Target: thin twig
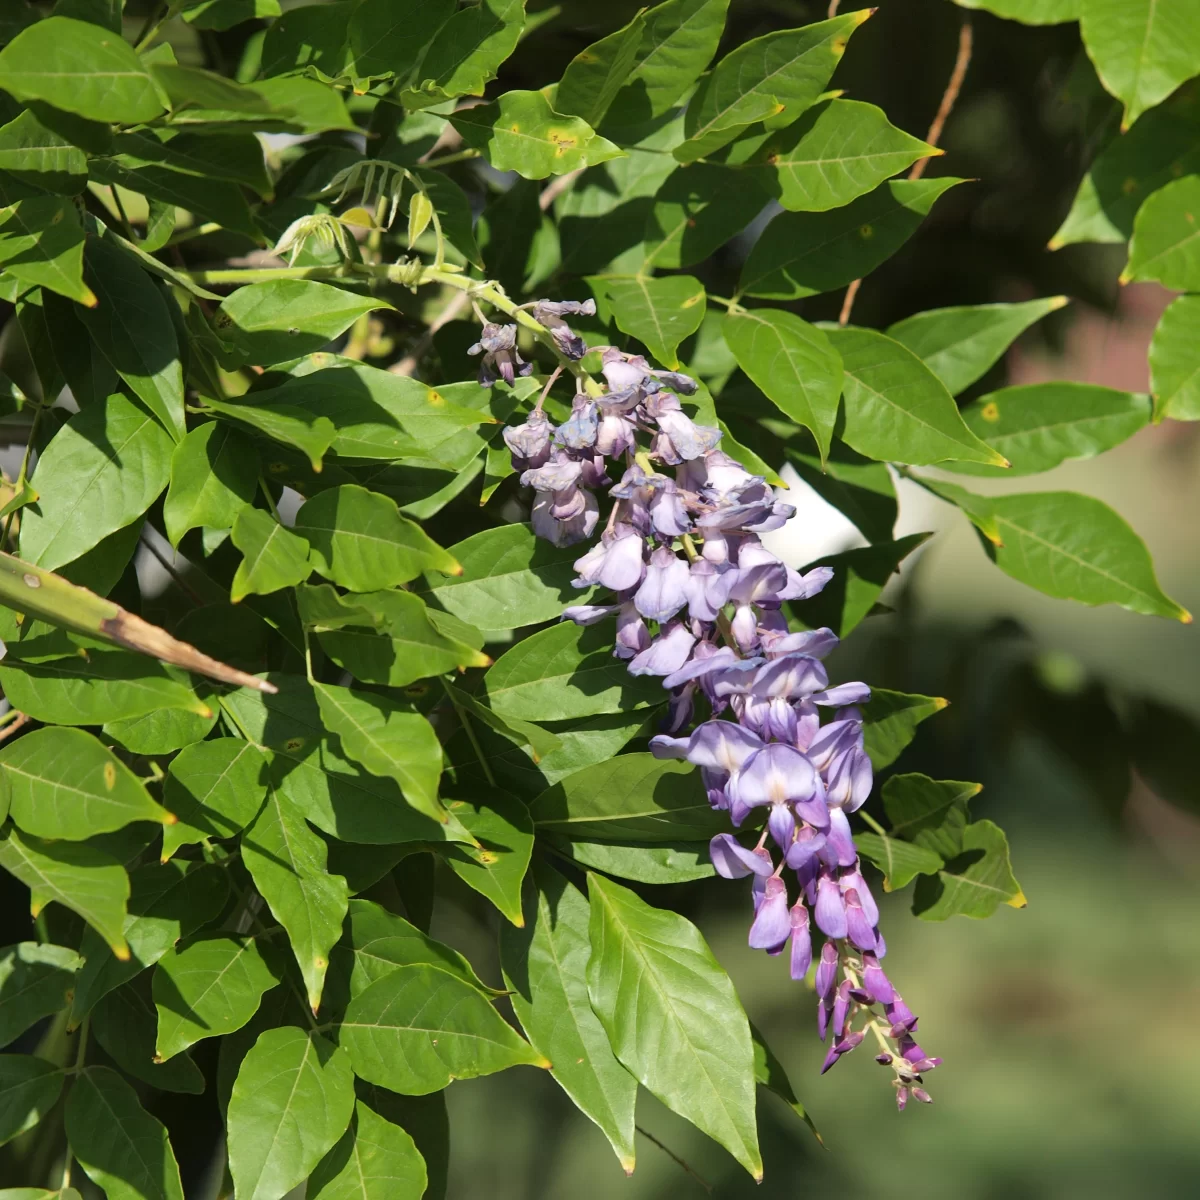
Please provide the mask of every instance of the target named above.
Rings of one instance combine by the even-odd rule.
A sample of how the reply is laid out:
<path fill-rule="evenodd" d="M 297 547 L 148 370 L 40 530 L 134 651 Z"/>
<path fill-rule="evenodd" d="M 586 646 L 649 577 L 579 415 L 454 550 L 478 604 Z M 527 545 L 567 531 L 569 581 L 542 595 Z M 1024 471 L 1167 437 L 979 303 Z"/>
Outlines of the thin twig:
<path fill-rule="evenodd" d="M 973 29 L 969 19 L 964 17 L 960 29 L 957 54 L 951 74 L 937 111 L 926 136 L 926 142 L 932 147 L 937 147 L 947 120 L 958 98 L 971 60 L 973 48 Z M 851 282 L 847 289 L 838 322 L 842 326 L 847 325 L 862 281 L 861 277 Z M 913 165 L 907 178 L 911 181 L 919 180 L 923 175 L 932 155 L 926 155 Z M 837 0 L 833 1 L 829 16 L 834 14 Z"/>
<path fill-rule="evenodd" d="M 417 341 L 407 355 L 389 368 L 390 372 L 398 375 L 411 376 L 421 360 L 428 352 L 438 331 L 456 318 L 470 303 L 470 298 L 467 292 L 458 292 L 435 318 Z"/>
<path fill-rule="evenodd" d="M 173 564 L 165 556 L 150 540 L 144 528 L 139 539 L 141 543 L 151 554 L 163 568 L 184 594 L 198 606 L 204 606 L 204 600 L 199 596 Z"/>
<path fill-rule="evenodd" d="M 711 1195 L 714 1187 L 697 1172 L 683 1159 L 656 1137 L 640 1125 L 635 1125 L 635 1130 L 646 1138 L 666 1154 L 689 1175 L 695 1179 L 704 1189 L 707 1194 Z"/>
<path fill-rule="evenodd" d="M 14 720 L 0 729 L 0 741 L 4 741 L 11 736 L 28 722 L 29 718 L 25 713 L 19 712 Z"/>
<path fill-rule="evenodd" d="M 555 199 L 570 187 L 582 172 L 581 168 L 556 177 L 539 195 L 539 209 L 543 212 L 547 211 L 553 203 Z"/>
<path fill-rule="evenodd" d="M 840 0 L 830 0 L 829 6 L 827 12 L 827 19 L 831 19 L 836 16 L 840 4 Z"/>

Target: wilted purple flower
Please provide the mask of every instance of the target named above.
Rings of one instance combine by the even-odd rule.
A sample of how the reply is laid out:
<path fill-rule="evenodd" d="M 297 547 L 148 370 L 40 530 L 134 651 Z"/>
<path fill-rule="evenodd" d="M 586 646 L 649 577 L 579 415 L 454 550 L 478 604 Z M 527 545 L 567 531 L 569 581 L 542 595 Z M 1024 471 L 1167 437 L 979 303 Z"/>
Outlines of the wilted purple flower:
<path fill-rule="evenodd" d="M 551 429 L 549 421 L 540 409 L 535 409 L 523 424 L 506 428 L 503 433 L 504 439 L 513 457 L 514 468 L 518 470 L 541 467 L 548 461 L 551 451 Z"/>
<path fill-rule="evenodd" d="M 488 323 L 483 326 L 479 341 L 468 349 L 468 355 L 484 354 L 480 364 L 478 380 L 481 386 L 490 387 L 500 378 L 511 386 L 517 375 L 529 375 L 533 365 L 522 359 L 517 348 L 517 325 Z"/>
<path fill-rule="evenodd" d="M 556 443 L 570 450 L 579 451 L 589 450 L 596 446 L 600 424 L 599 410 L 596 402 L 588 396 L 581 394 L 574 398 L 571 417 L 555 430 L 554 437 Z"/>
<path fill-rule="evenodd" d="M 573 360 L 583 359 L 587 352 L 587 347 L 582 337 L 574 333 L 562 318 L 576 315 L 593 316 L 597 312 L 594 298 L 582 302 L 574 301 L 556 301 L 542 300 L 535 302 L 532 308 L 534 318 L 549 330 L 558 349 L 564 356 Z"/>

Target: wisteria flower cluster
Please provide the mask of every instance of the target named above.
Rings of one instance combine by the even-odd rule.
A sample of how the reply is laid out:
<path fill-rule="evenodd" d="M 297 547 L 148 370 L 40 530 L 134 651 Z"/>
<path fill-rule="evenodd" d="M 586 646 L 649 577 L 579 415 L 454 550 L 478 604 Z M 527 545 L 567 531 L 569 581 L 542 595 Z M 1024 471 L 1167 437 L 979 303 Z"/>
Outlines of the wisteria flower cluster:
<path fill-rule="evenodd" d="M 728 832 L 712 838 L 712 865 L 727 879 L 750 877 L 754 910 L 748 945 L 778 956 L 790 945 L 790 974 L 803 981 L 813 964 L 812 924 L 824 936 L 815 971 L 818 1032 L 830 1045 L 823 1072 L 872 1032 L 881 1046 L 877 1061 L 893 1068 L 898 1107 L 911 1097 L 928 1102 L 922 1075 L 939 1064 L 916 1043 L 917 1020 L 880 966 L 886 950 L 877 906 L 861 869 L 848 818 L 868 798 L 874 781 L 858 706 L 871 698 L 863 682 L 830 686 L 823 660 L 839 641 L 830 629 L 792 633 L 782 610 L 785 601 L 812 597 L 829 582 L 833 571 L 823 566 L 800 575 L 764 546 L 760 535 L 781 528 L 796 511 L 776 498 L 768 484 L 720 449 L 721 430 L 697 424 L 684 412 L 680 397 L 696 393 L 695 381 L 677 372 L 652 369 L 646 358 L 606 347 L 601 356 L 605 388 L 575 395 L 569 419 L 554 427 L 544 410 L 545 393 L 524 422 L 503 432 L 522 483 L 534 489 L 531 519 L 535 533 L 561 547 L 591 539 L 600 520 L 602 492 L 610 503 L 600 539 L 577 560 L 575 586 L 611 591 L 611 601 L 569 607 L 563 617 L 586 626 L 615 616 L 614 653 L 634 675 L 660 676 L 671 697 L 663 731 L 649 743 L 656 756 L 685 759 L 698 766 L 712 807 L 727 812 L 735 828 L 763 826 L 752 849 Z M 477 349 L 486 351 L 480 383 L 529 371 L 516 352 L 517 326 L 487 325 Z M 588 349 L 562 318 L 595 311 L 591 303 L 537 301 L 532 307 L 565 357 L 580 360 Z M 688 734 L 699 702 L 709 715 Z"/>

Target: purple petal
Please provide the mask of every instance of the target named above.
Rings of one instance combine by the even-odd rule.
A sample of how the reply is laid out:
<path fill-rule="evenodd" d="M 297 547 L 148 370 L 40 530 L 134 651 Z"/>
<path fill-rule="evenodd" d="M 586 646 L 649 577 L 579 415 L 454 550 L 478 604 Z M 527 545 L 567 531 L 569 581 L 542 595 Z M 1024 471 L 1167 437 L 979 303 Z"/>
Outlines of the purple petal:
<path fill-rule="evenodd" d="M 828 810 L 827 841 L 821 853 L 821 860 L 831 867 L 853 867 L 857 861 L 857 855 L 847 817 L 842 809 Z"/>
<path fill-rule="evenodd" d="M 689 739 L 685 738 L 671 737 L 659 734 L 649 740 L 649 749 L 656 758 L 663 759 L 686 759 Z"/>
<path fill-rule="evenodd" d="M 759 751 L 747 762 L 738 782 L 738 794 L 743 803 L 751 806 L 781 803 L 806 799 L 813 794 L 816 784 L 815 772 L 806 757 L 792 747 L 779 743 L 772 743 Z"/>
<path fill-rule="evenodd" d="M 678 670 L 687 661 L 696 640 L 687 627 L 680 623 L 672 623 L 651 645 L 631 660 L 628 669 L 633 675 L 669 675 Z"/>
<path fill-rule="evenodd" d="M 796 827 L 795 817 L 790 807 L 785 804 L 772 804 L 770 808 L 767 825 L 769 833 L 779 847 L 785 849 L 791 844 Z"/>
<path fill-rule="evenodd" d="M 730 834 L 718 834 L 710 841 L 710 859 L 718 874 L 727 879 L 741 878 L 752 873 L 764 877 L 770 876 L 774 869 L 769 854 L 745 848 Z"/>
<path fill-rule="evenodd" d="M 702 642 L 696 648 L 695 655 L 685 666 L 665 679 L 664 687 L 674 688 L 711 672 L 741 662 L 730 647 L 715 648 L 709 642 Z M 707 647 L 707 653 L 702 653 Z"/>
<path fill-rule="evenodd" d="M 815 989 L 818 996 L 823 1000 L 830 998 L 833 994 L 839 962 L 839 957 L 836 947 L 828 941 L 823 944 L 815 978 Z"/>
<path fill-rule="evenodd" d="M 814 913 L 816 924 L 830 938 L 839 939 L 847 936 L 846 906 L 842 894 L 835 881 L 824 873 L 817 881 L 817 897 Z"/>
<path fill-rule="evenodd" d="M 619 606 L 615 605 L 580 605 L 569 607 L 563 611 L 561 619 L 571 621 L 580 626 L 588 626 L 599 622 L 617 611 Z"/>
<path fill-rule="evenodd" d="M 876 938 L 872 925 L 866 918 L 856 889 L 850 889 L 845 893 L 847 933 L 851 941 L 862 950 L 874 950 Z"/>
<path fill-rule="evenodd" d="M 809 916 L 802 900 L 798 900 L 790 911 L 792 935 L 790 963 L 790 977 L 798 981 L 804 979 L 811 965 L 812 959 L 812 946 L 809 928 Z"/>
<path fill-rule="evenodd" d="M 839 644 L 839 638 L 828 627 L 815 630 L 793 633 L 783 636 L 772 642 L 768 650 L 768 655 L 773 658 L 792 653 L 798 653 L 819 659 L 823 658 Z"/>
<path fill-rule="evenodd" d="M 784 945 L 791 932 L 791 925 L 786 886 L 780 877 L 772 876 L 766 880 L 765 894 L 749 933 L 749 947 L 757 949 L 771 950 Z"/>
<path fill-rule="evenodd" d="M 754 694 L 766 698 L 777 698 L 790 699 L 809 696 L 826 687 L 828 680 L 824 667 L 819 661 L 805 654 L 794 653 L 772 659 L 758 671 L 752 690 Z"/>
<path fill-rule="evenodd" d="M 828 706 L 855 705 L 869 701 L 871 693 L 869 687 L 863 682 L 853 682 L 835 686 L 824 691 L 813 694 L 811 698 L 815 703 Z"/>
<path fill-rule="evenodd" d="M 817 832 L 808 825 L 803 825 L 799 830 L 795 841 L 789 846 L 785 855 L 785 860 L 789 868 L 797 870 L 814 859 L 825 841 L 825 835 Z"/>
<path fill-rule="evenodd" d="M 635 587 L 640 583 L 645 569 L 643 540 L 631 530 L 623 536 L 618 535 L 609 545 L 608 552 L 599 570 L 597 582 L 616 591 L 621 591 Z"/>
<path fill-rule="evenodd" d="M 895 997 L 894 988 L 879 963 L 877 956 L 873 953 L 868 951 L 863 954 L 863 986 L 871 995 L 875 1001 L 881 1004 L 891 1004 Z"/>
<path fill-rule="evenodd" d="M 700 725 L 691 734 L 687 759 L 698 766 L 732 773 L 738 770 L 764 743 L 751 732 L 732 722 L 720 720 L 710 720 Z"/>
<path fill-rule="evenodd" d="M 687 601 L 689 573 L 687 564 L 666 547 L 659 547 L 653 553 L 643 581 L 634 598 L 635 605 L 644 617 L 661 622 L 667 621 L 681 609 Z"/>

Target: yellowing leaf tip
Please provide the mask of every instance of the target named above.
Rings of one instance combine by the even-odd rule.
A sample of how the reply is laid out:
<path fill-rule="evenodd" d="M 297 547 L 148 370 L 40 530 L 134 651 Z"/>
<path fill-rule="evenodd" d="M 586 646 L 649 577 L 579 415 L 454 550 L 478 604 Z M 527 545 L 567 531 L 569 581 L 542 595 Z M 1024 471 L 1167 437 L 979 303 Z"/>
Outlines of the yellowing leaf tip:
<path fill-rule="evenodd" d="M 1132 281 L 1133 276 L 1127 267 L 1118 278 L 1118 282 L 1121 286 L 1125 286 Z"/>
<path fill-rule="evenodd" d="M 1049 251 L 1055 251 L 1061 248 L 1065 243 L 1060 237 L 1055 236 L 1047 243 L 1046 248 Z"/>
<path fill-rule="evenodd" d="M 1050 304 L 1050 311 L 1056 311 L 1065 307 L 1069 302 L 1069 298 L 1065 295 L 1060 295 L 1049 298 Z"/>
<path fill-rule="evenodd" d="M 1179 621 L 1184 624 L 1189 624 L 1193 623 L 1193 616 L 1187 609 L 1180 609 Z"/>
<path fill-rule="evenodd" d="M 948 707 L 950 703 L 948 699 L 940 697 L 934 697 L 933 702 L 936 710 L 940 711 Z"/>
<path fill-rule="evenodd" d="M 164 811 L 161 822 L 164 826 L 169 826 L 178 823 L 178 819 L 176 815 L 168 811 Z"/>
<path fill-rule="evenodd" d="M 131 954 L 128 946 L 123 943 L 119 946 L 113 946 L 111 947 L 116 958 L 121 962 L 129 961 Z"/>
<path fill-rule="evenodd" d="M 1028 906 L 1028 902 L 1022 891 L 1018 890 L 1016 894 L 1005 902 L 1014 909 L 1022 909 Z"/>

